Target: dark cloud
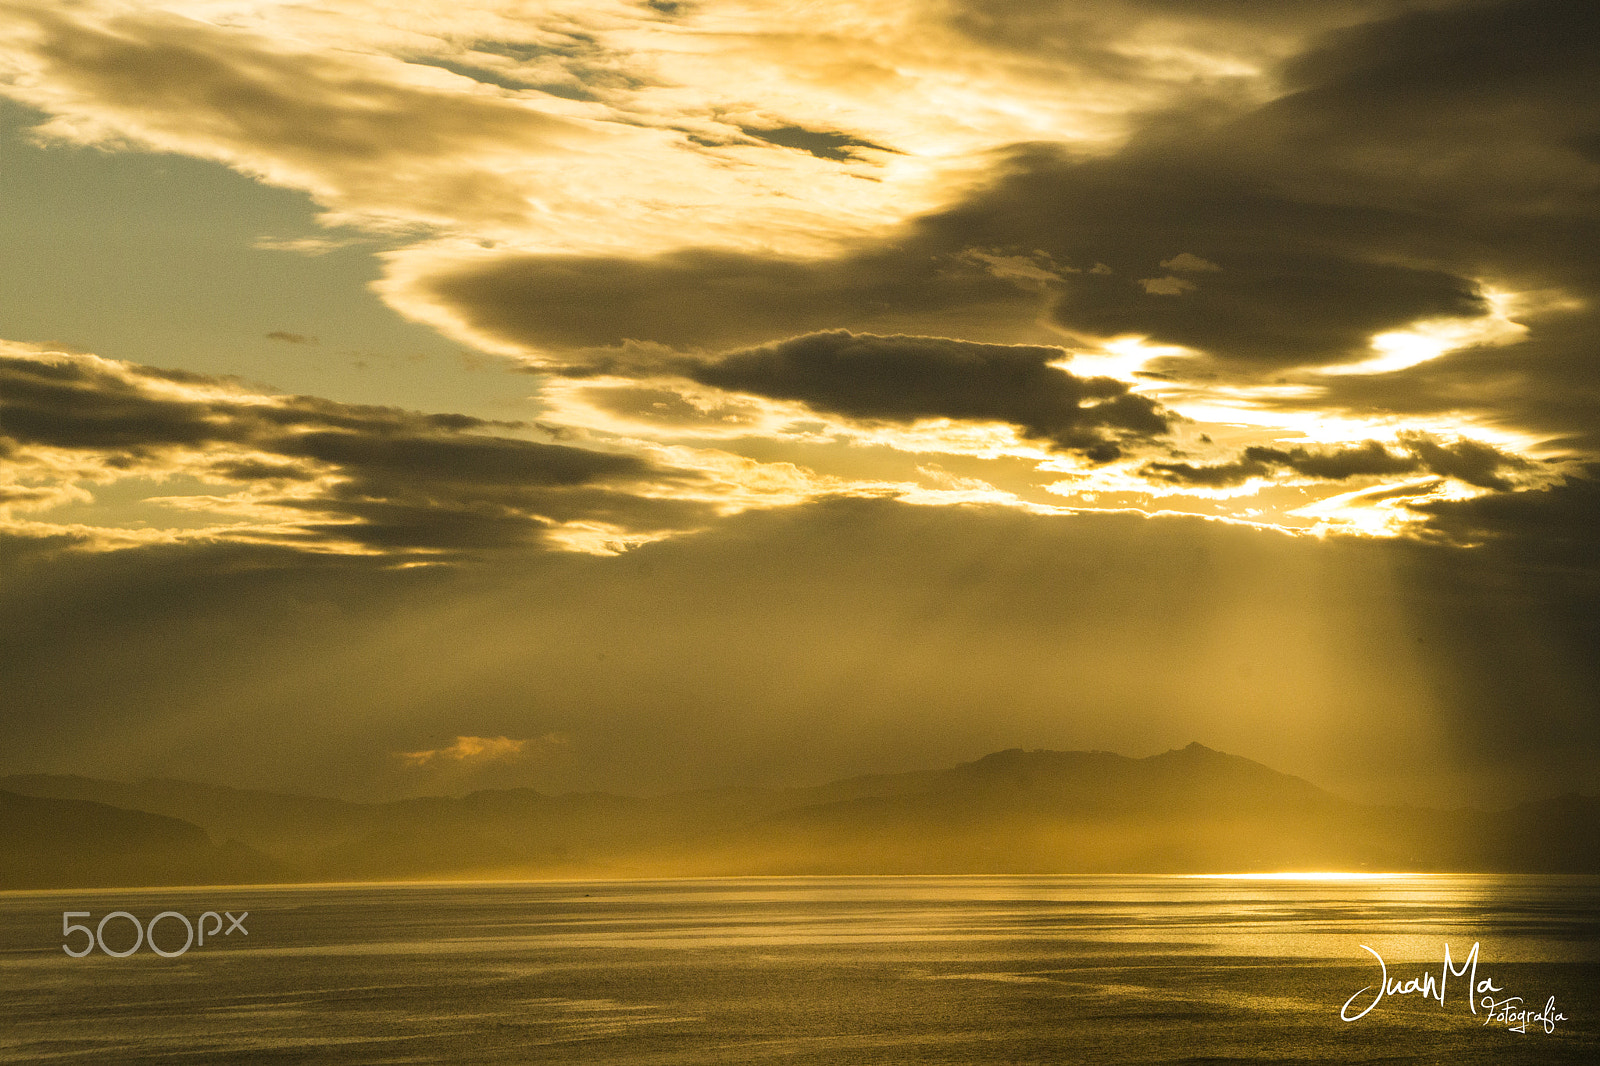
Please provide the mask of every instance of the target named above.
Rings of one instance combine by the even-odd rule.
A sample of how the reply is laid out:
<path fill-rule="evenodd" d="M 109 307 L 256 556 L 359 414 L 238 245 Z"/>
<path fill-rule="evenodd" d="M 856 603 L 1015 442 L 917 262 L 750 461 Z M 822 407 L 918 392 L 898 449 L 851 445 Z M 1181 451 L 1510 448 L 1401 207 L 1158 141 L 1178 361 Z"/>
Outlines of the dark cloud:
<path fill-rule="evenodd" d="M 504 438 L 458 436 L 449 433 L 401 435 L 344 431 L 301 432 L 267 443 L 276 454 L 305 457 L 360 473 L 366 478 L 400 479 L 419 484 L 440 483 L 463 487 L 578 485 L 610 477 L 637 478 L 648 472 L 648 464 L 633 456 Z"/>
<path fill-rule="evenodd" d="M 274 340 L 297 345 L 316 345 L 320 343 L 318 338 L 309 335 L 285 331 L 271 331 L 264 335 L 265 339 Z"/>
<path fill-rule="evenodd" d="M 810 129 L 800 126 L 791 125 L 771 128 L 740 126 L 742 133 L 774 145 L 801 150 L 819 158 L 837 161 L 853 161 L 862 157 L 853 149 L 889 150 L 878 144 L 836 131 Z"/>
<path fill-rule="evenodd" d="M 170 399 L 110 370 L 106 364 L 68 358 L 49 360 L 0 355 L 0 432 L 14 444 L 40 444 L 53 447 L 138 450 L 170 445 L 194 446 L 223 438 L 230 430 L 210 422 L 206 403 Z"/>
<path fill-rule="evenodd" d="M 1296 91 L 1238 123 L 1238 139 L 1252 138 L 1254 166 L 1284 188 L 1333 202 L 1370 204 L 1404 220 L 1403 242 L 1388 241 L 1395 255 L 1488 279 L 1501 289 L 1535 291 L 1536 299 L 1518 318 L 1531 328 L 1525 339 L 1510 347 L 1471 349 L 1392 374 L 1331 380 L 1326 401 L 1364 412 L 1475 411 L 1593 448 L 1600 444 L 1600 367 L 1591 354 L 1600 342 L 1600 316 L 1593 308 L 1600 289 L 1600 202 L 1595 199 L 1593 165 L 1584 148 L 1600 130 L 1600 99 L 1592 90 L 1600 74 L 1600 55 L 1587 45 L 1600 31 L 1600 7 L 1575 0 L 1444 5 L 1342 32 L 1288 64 L 1283 74 Z M 1538 309 L 1546 297 L 1561 298 L 1563 310 Z"/>
<path fill-rule="evenodd" d="M 931 246 L 923 256 L 903 256 L 892 250 L 865 250 L 835 259 L 800 261 L 721 251 L 689 250 L 648 258 L 527 255 L 485 258 L 417 281 L 426 299 L 444 304 L 476 330 L 551 353 L 555 359 L 564 350 L 618 346 L 629 340 L 649 341 L 684 349 L 723 349 L 836 327 L 883 332 L 913 330 L 1005 341 L 1036 314 L 1038 297 L 972 264 L 939 256 Z"/>
<path fill-rule="evenodd" d="M 580 348 L 643 340 L 681 347 L 722 347 L 841 325 L 854 330 L 914 329 L 1009 341 L 1037 315 L 1038 295 L 958 260 L 969 247 L 1015 244 L 1041 247 L 1060 263 L 1109 264 L 1110 272 L 1081 272 L 1047 288 L 1058 323 L 1085 336 L 1133 333 L 1267 368 L 1340 362 L 1366 356 L 1368 337 L 1424 317 L 1474 316 L 1487 310 L 1474 282 L 1445 271 L 1386 262 L 1388 248 L 1329 250 L 1319 247 L 1339 235 L 1393 229 L 1393 222 L 1361 209 L 1299 204 L 1240 189 L 1231 178 L 1208 180 L 1152 148 L 1151 158 L 1079 162 L 1040 147 L 1016 155 L 1016 175 L 977 202 L 923 221 L 896 253 L 866 251 L 825 262 L 791 262 L 735 253 L 683 252 L 650 260 L 538 257 L 488 261 L 425 281 L 427 291 L 481 331 L 538 348 Z M 1164 259 L 1195 245 L 1223 267 L 1174 294 L 1141 286 Z"/>
<path fill-rule="evenodd" d="M 980 344 L 934 337 L 884 336 L 834 331 L 806 335 L 686 366 L 693 380 L 729 390 L 803 402 L 815 409 L 858 419 L 903 422 L 932 418 L 1004 422 L 1016 426 L 1026 436 L 1102 459 L 1116 458 L 1118 438 L 1159 436 L 1169 430 L 1169 415 L 1150 399 L 1131 393 L 1125 383 L 1109 378 L 1081 378 L 1049 364 L 1066 356 L 1062 349 L 1037 346 Z"/>
<path fill-rule="evenodd" d="M 756 427 L 763 413 L 760 405 L 747 399 L 730 396 L 719 398 L 719 402 L 707 403 L 701 396 L 692 402 L 675 389 L 663 387 L 609 386 L 582 390 L 582 400 L 598 409 L 634 419 L 685 427 L 695 426 L 715 431 L 725 431 L 731 426 Z"/>
<path fill-rule="evenodd" d="M 1415 472 L 1419 467 L 1419 459 L 1414 453 L 1398 454 L 1391 452 L 1379 441 L 1369 440 L 1359 445 L 1321 449 L 1309 449 L 1303 446 L 1281 449 L 1257 446 L 1244 449 L 1245 460 L 1289 468 L 1305 476 L 1328 480 L 1341 480 L 1358 476 L 1379 476 Z"/>
<path fill-rule="evenodd" d="M 1248 458 L 1237 461 L 1213 464 L 1194 464 L 1186 462 L 1150 462 L 1141 467 L 1140 473 L 1147 477 L 1175 483 L 1208 487 L 1226 487 L 1241 484 L 1253 477 L 1263 477 L 1272 473 L 1272 467 L 1265 463 Z"/>
<path fill-rule="evenodd" d="M 1502 472 L 1526 470 L 1529 462 L 1481 442 L 1465 439 L 1442 443 L 1422 433 L 1401 434 L 1397 453 L 1378 441 L 1368 440 L 1359 445 L 1318 449 L 1301 446 L 1286 449 L 1263 446 L 1246 447 L 1238 460 L 1215 464 L 1193 464 L 1185 462 L 1150 462 L 1140 472 L 1163 481 L 1212 487 L 1237 485 L 1253 477 L 1266 477 L 1281 468 L 1306 477 L 1335 482 L 1362 476 L 1384 476 L 1426 472 L 1455 479 L 1475 486 L 1504 491 L 1512 489 L 1514 484 Z"/>
<path fill-rule="evenodd" d="M 1320 104 L 1332 124 L 1344 119 L 1347 136 L 1363 137 L 1348 125 L 1349 96 L 1366 96 L 1366 110 L 1373 118 L 1404 126 L 1410 131 L 1453 136 L 1463 127 L 1505 123 L 1507 116 L 1478 114 L 1472 105 L 1497 102 L 1513 92 L 1529 103 L 1577 102 L 1600 61 L 1588 44 L 1600 27 L 1600 12 L 1582 0 L 1505 0 L 1418 6 L 1388 19 L 1372 21 L 1335 31 L 1285 64 L 1281 72 L 1291 88 L 1313 96 L 1295 105 Z M 1575 114 L 1535 107 L 1515 116 L 1521 126 L 1542 134 L 1550 129 L 1582 129 L 1595 108 L 1591 106 Z M 1432 125 L 1443 113 L 1453 116 L 1452 128 L 1438 130 Z M 1457 163 L 1445 160 L 1447 172 Z M 1326 123 L 1314 133 L 1327 133 Z"/>
<path fill-rule="evenodd" d="M 1512 482 L 1500 474 L 1501 470 L 1525 468 L 1528 464 L 1524 461 L 1478 441 L 1461 440 L 1444 445 L 1425 436 L 1413 434 L 1402 438 L 1404 444 L 1430 472 L 1480 487 L 1505 491 L 1512 488 Z"/>
<path fill-rule="evenodd" d="M 257 402 L 235 382 L 181 370 L 145 367 L 94 358 L 59 355 L 29 356 L 0 354 L 0 433 L 15 442 L 69 448 L 145 448 L 213 442 L 242 442 L 279 430 L 331 429 L 391 434 L 448 433 L 516 426 L 455 413 L 420 413 L 389 407 L 347 404 L 309 396 L 270 397 L 270 402 Z M 172 394 L 157 387 L 162 383 L 217 388 L 228 398 L 214 399 Z"/>
<path fill-rule="evenodd" d="M 427 295 L 485 333 L 547 353 L 652 341 L 681 349 L 718 350 L 823 330 L 943 335 L 1004 344 L 1043 339 L 1027 329 L 1042 311 L 1071 335 L 1137 334 L 1204 352 L 1204 359 L 1167 360 L 1159 369 L 1190 380 L 1207 372 L 1261 378 L 1295 368 L 1357 362 L 1371 356 L 1370 337 L 1426 319 L 1476 317 L 1490 310 L 1485 287 L 1571 296 L 1563 311 L 1530 312 L 1528 338 L 1510 346 L 1467 349 L 1395 373 L 1328 378 L 1322 395 L 1280 403 L 1379 414 L 1469 411 L 1594 446 L 1600 418 L 1600 314 L 1579 305 L 1600 306 L 1600 223 L 1589 153 L 1600 136 L 1600 57 L 1592 48 L 1600 7 L 1568 0 L 1434 5 L 1388 17 L 1388 5 L 1242 4 L 971 5 L 957 9 L 972 33 L 1025 50 L 1109 40 L 1132 19 L 1194 16 L 1218 25 L 1278 23 L 1311 42 L 1279 71 L 1287 92 L 1266 104 L 1219 92 L 1150 115 L 1119 150 L 1090 158 L 1047 144 L 1016 146 L 996 160 L 995 180 L 956 206 L 911 221 L 888 242 L 859 244 L 828 260 L 787 260 L 753 254 L 687 251 L 646 259 L 533 256 L 483 260 L 423 281 Z M 1060 265 L 1059 277 L 1021 286 L 983 270 L 971 251 L 1013 247 Z M 1374 19 L 1317 39 L 1303 32 Z M 1203 261 L 1217 270 L 1179 269 Z"/>
<path fill-rule="evenodd" d="M 1563 477 L 1559 482 L 1541 489 L 1493 493 L 1465 500 L 1425 501 L 1413 505 L 1413 509 L 1429 516 L 1429 527 L 1455 543 L 1488 545 L 1497 553 L 1513 557 L 1520 563 L 1569 572 L 1591 590 L 1600 593 L 1600 464 L 1589 463 Z M 1600 602 L 1589 627 L 1600 625 Z"/>
<path fill-rule="evenodd" d="M 1088 337 L 1137 333 L 1205 353 L 1216 359 L 1264 368 L 1341 363 L 1365 354 L 1369 337 L 1420 318 L 1476 316 L 1488 310 L 1473 280 L 1439 266 L 1405 260 L 1397 253 L 1414 222 L 1387 209 L 1302 198 L 1269 182 L 1270 174 L 1239 174 L 1239 157 L 1229 150 L 1230 130 L 1198 121 L 1199 130 L 1153 128 L 1115 156 L 1085 160 L 1043 145 L 1020 150 L 1013 156 L 1011 176 L 966 204 L 921 222 L 929 239 L 960 246 L 984 239 L 1012 242 L 1030 239 L 1062 263 L 1104 263 L 1111 271 L 1076 274 L 1056 286 L 1051 315 L 1061 326 Z M 1160 276 L 1160 264 L 1184 253 L 1220 268 L 1179 277 Z M 1245 143 L 1237 151 L 1260 153 Z"/>
<path fill-rule="evenodd" d="M 660 468 L 636 456 L 486 434 L 481 431 L 503 424 L 457 414 L 435 414 L 247 392 L 232 383 L 81 357 L 0 356 L 0 442 L 19 456 L 38 448 L 63 449 L 90 463 L 129 473 L 192 462 L 205 474 L 228 482 L 281 482 L 297 491 L 257 501 L 307 513 L 295 539 L 353 541 L 377 548 L 452 549 L 538 544 L 551 525 L 582 520 L 605 522 L 627 530 L 692 527 L 710 516 L 699 503 L 645 499 L 635 491 L 644 484 L 683 486 L 693 475 Z M 206 386 L 205 391 L 173 394 L 158 387 L 163 380 Z"/>
<path fill-rule="evenodd" d="M 302 468 L 294 464 L 265 462 L 254 460 L 225 460 L 212 463 L 209 469 L 216 477 L 231 481 L 242 481 L 282 479 L 297 480 L 304 474 Z"/>
<path fill-rule="evenodd" d="M 1210 24 L 1232 31 L 1281 33 L 1287 30 L 1310 30 L 1353 22 L 1394 7 L 1392 0 L 1283 0 L 1265 5 L 1255 0 L 1078 0 L 1070 5 L 1053 0 L 957 0 L 942 8 L 951 23 L 979 41 L 1002 44 L 1016 51 L 1057 56 L 1064 50 L 1082 51 L 1086 42 L 1107 46 L 1132 25 L 1183 18 L 1193 32 Z"/>
<path fill-rule="evenodd" d="M 834 326 L 866 331 L 948 332 L 982 339 L 1013 340 L 1039 314 L 1039 295 L 962 260 L 971 248 L 1002 246 L 1035 248 L 1079 272 L 1044 288 L 1057 323 L 1086 337 L 1138 333 L 1231 360 L 1267 368 L 1343 362 L 1366 355 L 1368 337 L 1424 317 L 1476 316 L 1487 309 L 1474 281 L 1446 270 L 1396 262 L 1396 231 L 1406 221 L 1365 207 L 1305 203 L 1253 187 L 1166 143 L 1150 142 L 1108 159 L 1080 160 L 1046 145 L 1016 150 L 1006 166 L 1012 175 L 963 206 L 918 221 L 893 249 L 864 249 L 827 261 L 785 261 L 738 253 L 682 252 L 647 260 L 531 256 L 481 262 L 423 281 L 427 293 L 485 332 L 539 348 L 584 348 L 641 340 L 681 347 L 723 347 Z M 1152 272 L 1182 253 L 1220 266 L 1162 286 Z"/>
<path fill-rule="evenodd" d="M 1403 432 L 1398 439 L 1404 454 L 1392 453 L 1379 442 L 1370 440 L 1358 446 L 1316 450 L 1299 447 L 1287 450 L 1255 447 L 1245 449 L 1245 458 L 1282 465 L 1306 476 L 1330 480 L 1342 480 L 1353 476 L 1398 474 L 1422 471 L 1453 478 L 1471 485 L 1505 491 L 1514 486 L 1502 472 L 1523 470 L 1529 467 L 1528 461 L 1478 441 L 1467 439 L 1441 442 L 1425 434 Z"/>
<path fill-rule="evenodd" d="M 936 313 L 989 339 L 1020 316 L 1037 314 L 1036 294 L 957 263 L 972 248 L 1007 246 L 1036 250 L 1080 271 L 1048 288 L 1056 322 L 1087 335 L 1141 333 L 1229 360 L 1269 367 L 1342 362 L 1365 354 L 1369 336 L 1426 317 L 1479 315 L 1487 308 L 1474 280 L 1437 246 L 1449 244 L 1437 221 L 1369 200 L 1358 186 L 1337 197 L 1296 175 L 1263 138 L 1263 121 L 1249 110 L 1157 115 L 1127 147 L 1112 156 L 1084 159 L 1050 145 L 1020 146 L 1004 157 L 1002 178 L 958 207 L 916 220 L 888 247 L 867 246 L 826 261 L 788 261 L 743 254 L 684 252 L 649 260 L 531 257 L 483 262 L 431 280 L 429 290 L 476 326 L 506 338 L 542 347 L 582 347 L 642 340 L 682 347 L 714 347 L 835 326 L 882 332 L 882 322 Z M 1159 286 L 1161 263 L 1206 263 L 1219 269 L 1190 272 L 1180 285 Z"/>

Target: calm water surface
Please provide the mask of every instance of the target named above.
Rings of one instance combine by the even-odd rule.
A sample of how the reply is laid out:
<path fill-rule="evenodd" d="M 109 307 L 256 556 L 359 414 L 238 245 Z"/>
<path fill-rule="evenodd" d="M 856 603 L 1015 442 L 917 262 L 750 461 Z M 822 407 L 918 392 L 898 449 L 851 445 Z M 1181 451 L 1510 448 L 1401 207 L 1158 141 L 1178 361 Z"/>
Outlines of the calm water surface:
<path fill-rule="evenodd" d="M 0 1063 L 720 1063 L 851 1064 L 1345 1062 L 1600 1063 L 1600 881 L 1595 878 L 1410 876 L 1363 881 L 989 876 L 333 886 L 0 893 Z M 244 928 L 169 960 L 144 948 L 124 958 L 63 953 L 62 912 L 127 910 L 145 922 L 159 912 L 249 911 Z M 1457 962 L 1479 943 L 1478 976 L 1539 1012 L 1551 997 L 1565 1020 L 1519 1033 L 1469 1010 L 1466 977 L 1449 978 L 1444 1001 L 1390 994 L 1354 1023 L 1340 1021 L 1341 1004 L 1364 987 L 1379 985 L 1378 952 L 1394 980 L 1440 972 L 1446 943 Z M 113 918 L 104 931 L 112 951 L 133 944 L 132 923 Z M 156 941 L 169 952 L 183 945 L 182 925 L 164 919 Z"/>

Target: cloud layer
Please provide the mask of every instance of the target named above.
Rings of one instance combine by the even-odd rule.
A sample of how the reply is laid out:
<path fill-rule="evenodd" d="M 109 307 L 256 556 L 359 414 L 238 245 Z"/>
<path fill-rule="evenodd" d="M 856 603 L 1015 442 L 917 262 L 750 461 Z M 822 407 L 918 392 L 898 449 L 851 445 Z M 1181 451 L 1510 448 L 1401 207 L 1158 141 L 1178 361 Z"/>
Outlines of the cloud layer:
<path fill-rule="evenodd" d="M 1062 350 L 1032 346 L 988 345 L 926 337 L 856 335 L 844 330 L 801 336 L 775 344 L 739 351 L 691 367 L 687 374 L 697 382 L 725 389 L 802 402 L 813 408 L 865 420 L 912 421 L 937 418 L 1010 423 L 1027 436 L 1104 461 L 1118 457 L 1117 436 L 1157 437 L 1169 429 L 1169 418 L 1152 400 L 1132 393 L 1126 383 L 1107 378 L 1081 378 L 1050 364 L 1065 357 Z"/>
<path fill-rule="evenodd" d="M 541 481 L 564 454 L 445 435 L 407 442 L 309 433 L 267 451 L 296 469 L 352 471 L 340 503 L 269 503 L 360 530 L 362 544 L 403 547 L 512 543 L 545 524 L 589 522 L 621 545 L 741 508 L 758 479 L 786 479 L 791 503 L 824 493 L 943 493 L 1019 505 L 1183 510 L 1300 528 L 1392 535 L 1419 531 L 1433 512 L 1412 506 L 1551 485 L 1597 447 L 1595 70 L 1590 7 L 1569 2 L 1277 5 L 1273 11 L 1122 0 L 1072 6 L 827 4 L 831 29 L 735 3 L 552 5 L 535 16 L 495 2 L 447 15 L 426 0 L 399 5 L 380 26 L 358 1 L 321 11 L 176 3 L 156 11 L 91 3 L 7 7 L 6 92 L 46 114 L 42 142 L 183 152 L 310 193 L 330 221 L 383 236 L 389 304 L 447 333 L 551 375 L 543 385 L 541 422 L 584 452 L 691 470 L 678 487 L 617 494 L 620 470 L 559 488 Z M 863 478 L 851 448 L 1023 461 L 1017 468 L 961 475 L 963 494 L 902 462 Z M 7 489 L 13 511 L 72 496 L 39 480 Z M 891 70 L 851 43 L 851 32 L 899 59 Z M 312 337 L 279 329 L 266 335 L 302 348 Z M 319 34 L 343 42 L 335 51 L 305 44 Z"/>
<path fill-rule="evenodd" d="M 631 535 L 682 528 L 706 517 L 693 502 L 648 496 L 648 488 L 693 481 L 693 474 L 661 468 L 635 456 L 486 433 L 510 428 L 465 415 L 431 414 L 264 393 L 190 372 L 158 370 L 92 357 L 11 349 L 0 353 L 0 454 L 5 454 L 12 530 L 42 535 L 68 532 L 89 542 L 117 539 L 113 527 L 57 529 L 17 517 L 50 501 L 34 498 L 52 488 L 87 495 L 86 486 L 107 486 L 126 478 L 191 479 L 202 490 L 163 498 L 169 507 L 210 512 L 222 519 L 209 535 L 299 545 L 310 550 L 438 553 L 541 544 L 561 529 L 611 531 L 623 542 Z"/>

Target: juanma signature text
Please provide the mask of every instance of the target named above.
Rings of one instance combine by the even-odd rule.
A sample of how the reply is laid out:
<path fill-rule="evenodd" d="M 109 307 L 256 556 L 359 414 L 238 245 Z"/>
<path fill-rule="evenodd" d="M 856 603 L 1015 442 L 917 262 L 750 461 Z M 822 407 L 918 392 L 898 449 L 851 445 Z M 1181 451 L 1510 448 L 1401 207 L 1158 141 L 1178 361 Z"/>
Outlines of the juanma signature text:
<path fill-rule="evenodd" d="M 1518 996 L 1497 997 L 1506 990 L 1486 975 L 1480 980 L 1478 973 L 1480 945 L 1475 942 L 1466 958 L 1457 967 L 1452 960 L 1449 945 L 1445 944 L 1443 964 L 1437 974 L 1431 971 L 1409 979 L 1390 978 L 1383 957 L 1367 945 L 1360 946 L 1376 959 L 1380 967 L 1379 983 L 1362 988 L 1350 997 L 1341 1008 L 1340 1018 L 1347 1022 L 1357 1021 L 1371 1011 L 1387 996 L 1418 995 L 1444 1004 L 1450 977 L 1466 978 L 1468 1007 L 1475 1015 L 1481 1007 L 1485 1015 L 1485 1025 L 1497 1022 L 1504 1024 L 1512 1031 L 1526 1033 L 1531 1024 L 1553 1034 L 1557 1022 L 1567 1020 L 1564 1015 L 1556 1011 L 1554 997 L 1550 997 L 1542 1012 L 1523 1009 L 1523 998 Z M 1366 996 L 1365 1005 L 1353 1011 Z"/>

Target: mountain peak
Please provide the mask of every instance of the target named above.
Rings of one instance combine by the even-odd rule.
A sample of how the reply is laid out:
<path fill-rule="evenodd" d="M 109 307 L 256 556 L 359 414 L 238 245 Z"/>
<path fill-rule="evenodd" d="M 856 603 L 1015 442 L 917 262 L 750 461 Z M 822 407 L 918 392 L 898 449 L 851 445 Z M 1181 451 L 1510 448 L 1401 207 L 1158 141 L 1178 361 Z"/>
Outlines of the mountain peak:
<path fill-rule="evenodd" d="M 1241 756 L 1233 755 L 1194 741 L 1181 748 L 1174 748 L 1147 758 L 1162 761 L 1173 761 L 1177 760 L 1192 761 L 1196 760 L 1254 762 Z"/>

